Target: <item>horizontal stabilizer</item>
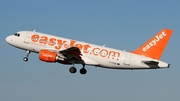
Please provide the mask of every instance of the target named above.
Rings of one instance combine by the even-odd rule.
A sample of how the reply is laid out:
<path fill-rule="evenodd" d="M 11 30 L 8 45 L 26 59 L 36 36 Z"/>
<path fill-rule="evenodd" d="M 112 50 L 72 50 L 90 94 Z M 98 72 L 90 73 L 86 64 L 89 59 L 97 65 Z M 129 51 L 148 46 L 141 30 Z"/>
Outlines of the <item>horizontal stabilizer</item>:
<path fill-rule="evenodd" d="M 160 63 L 156 61 L 141 61 L 147 65 L 158 65 Z"/>

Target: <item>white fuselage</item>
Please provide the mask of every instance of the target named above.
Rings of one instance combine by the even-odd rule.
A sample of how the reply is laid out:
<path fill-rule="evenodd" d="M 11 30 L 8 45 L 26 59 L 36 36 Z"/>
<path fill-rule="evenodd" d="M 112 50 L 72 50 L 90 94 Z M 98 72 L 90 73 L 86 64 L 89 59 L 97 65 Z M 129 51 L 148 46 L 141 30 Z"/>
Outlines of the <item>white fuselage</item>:
<path fill-rule="evenodd" d="M 98 66 L 106 68 L 123 69 L 149 69 L 164 68 L 168 68 L 169 66 L 169 64 L 161 61 L 144 56 L 135 54 L 130 52 L 123 51 L 102 46 L 100 46 L 92 44 L 74 40 L 60 37 L 50 35 L 37 32 L 27 31 L 21 31 L 19 32 L 19 36 L 12 35 L 7 37 L 6 40 L 11 45 L 24 50 L 28 50 L 32 52 L 38 53 L 43 49 L 52 50 L 57 52 L 68 48 L 74 46 L 79 48 L 81 52 L 82 56 L 83 61 L 84 59 L 85 65 L 87 65 Z M 148 65 L 143 62 L 144 61 L 154 61 L 159 62 L 159 64 L 155 66 L 156 65 Z"/>

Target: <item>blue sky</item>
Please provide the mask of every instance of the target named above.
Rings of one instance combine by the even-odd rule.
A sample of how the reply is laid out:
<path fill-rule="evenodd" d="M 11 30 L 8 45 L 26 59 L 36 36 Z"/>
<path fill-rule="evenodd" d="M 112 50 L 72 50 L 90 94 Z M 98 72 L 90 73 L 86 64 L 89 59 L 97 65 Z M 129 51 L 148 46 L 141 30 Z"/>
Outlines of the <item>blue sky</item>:
<path fill-rule="evenodd" d="M 8 0 L 2 0 L 0 4 L 0 47 L 1 54 L 0 69 L 0 101 L 81 101 L 115 101 L 119 100 L 126 101 L 176 101 L 180 100 L 180 72 L 179 55 L 180 47 L 179 42 L 180 34 L 180 9 L 180 1 L 176 0 L 152 0 L 148 1 L 140 0 L 78 0 L 56 0 L 50 1 L 46 0 L 42 1 L 22 0 L 16 0 L 12 1 Z M 74 76 L 68 72 L 70 65 L 54 64 L 44 63 L 38 59 L 38 54 L 30 53 L 29 61 L 25 64 L 22 59 L 25 55 L 25 51 L 12 47 L 5 42 L 5 37 L 21 30 L 34 30 L 59 36 L 83 41 L 100 45 L 106 44 L 106 47 L 110 47 L 129 51 L 137 48 L 155 34 L 163 28 L 169 28 L 175 30 L 161 58 L 162 60 L 171 64 L 170 69 L 152 70 L 137 70 L 133 71 L 129 70 L 113 70 L 86 66 L 88 72 L 85 76 L 77 72 Z M 79 70 L 82 65 L 76 65 Z"/>

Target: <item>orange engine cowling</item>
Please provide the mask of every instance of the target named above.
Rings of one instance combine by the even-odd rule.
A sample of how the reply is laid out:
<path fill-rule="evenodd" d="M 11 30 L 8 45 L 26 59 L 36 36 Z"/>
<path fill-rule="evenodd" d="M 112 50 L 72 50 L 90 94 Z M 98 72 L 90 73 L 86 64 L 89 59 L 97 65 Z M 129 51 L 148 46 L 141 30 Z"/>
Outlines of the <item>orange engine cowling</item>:
<path fill-rule="evenodd" d="M 41 50 L 39 53 L 39 59 L 46 62 L 52 62 L 50 63 L 55 62 L 56 62 L 57 53 L 55 52 L 50 51 L 46 50 Z"/>

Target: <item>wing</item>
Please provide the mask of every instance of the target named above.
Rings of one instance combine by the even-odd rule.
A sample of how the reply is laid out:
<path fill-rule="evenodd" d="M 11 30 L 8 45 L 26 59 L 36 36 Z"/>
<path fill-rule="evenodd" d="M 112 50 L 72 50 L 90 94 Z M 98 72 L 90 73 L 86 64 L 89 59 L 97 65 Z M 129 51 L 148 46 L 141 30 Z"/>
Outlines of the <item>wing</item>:
<path fill-rule="evenodd" d="M 74 61 L 76 63 L 80 63 L 84 64 L 84 62 L 81 56 L 82 56 L 81 52 L 80 52 L 79 48 L 75 47 L 71 47 L 64 50 L 58 52 L 63 55 L 65 57 L 67 57 L 65 58 L 69 61 Z"/>

